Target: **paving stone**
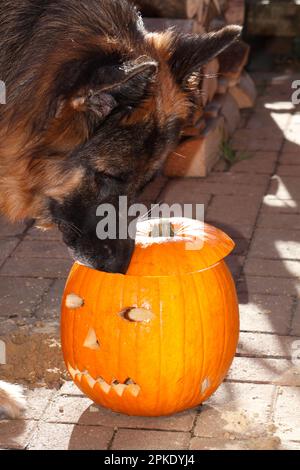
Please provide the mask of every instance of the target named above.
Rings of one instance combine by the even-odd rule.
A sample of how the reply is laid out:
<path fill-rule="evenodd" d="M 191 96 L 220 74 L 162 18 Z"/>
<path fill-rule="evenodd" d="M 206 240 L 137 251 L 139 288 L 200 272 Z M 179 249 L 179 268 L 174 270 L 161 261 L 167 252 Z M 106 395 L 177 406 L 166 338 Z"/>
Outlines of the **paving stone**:
<path fill-rule="evenodd" d="M 65 258 L 69 260 L 70 258 L 67 248 L 61 241 L 61 243 L 54 241 L 39 241 L 24 240 L 20 244 L 14 254 L 14 257 L 19 259 L 26 258 L 24 259 L 37 258 L 49 258 L 53 259 L 58 258 Z"/>
<path fill-rule="evenodd" d="M 260 112 L 258 113 L 253 113 L 246 125 L 246 129 L 256 130 L 260 131 L 260 129 L 271 129 L 275 132 L 278 132 L 278 126 L 275 121 L 270 115 L 270 111 L 266 110 L 260 110 Z M 285 128 L 288 121 L 288 117 L 280 124 Z"/>
<path fill-rule="evenodd" d="M 296 125 L 292 127 L 289 125 L 285 132 L 285 137 L 288 142 L 291 142 L 297 144 L 299 147 L 300 145 L 300 125 Z"/>
<path fill-rule="evenodd" d="M 0 264 L 9 256 L 10 256 L 15 249 L 20 240 L 17 239 L 0 239 Z"/>
<path fill-rule="evenodd" d="M 228 171 L 223 174 L 216 172 L 211 173 L 206 179 L 207 183 L 222 184 L 238 186 L 253 186 L 257 189 L 259 187 L 265 188 L 267 184 L 269 179 L 267 175 L 257 174 L 254 179 L 252 175 L 247 174 L 233 173 L 235 172 Z"/>
<path fill-rule="evenodd" d="M 73 381 L 66 381 L 61 387 L 59 390 L 59 395 L 65 395 L 78 396 L 82 396 L 84 395 L 82 391 L 77 387 Z"/>
<path fill-rule="evenodd" d="M 23 259 L 13 257 L 9 259 L 5 263 L 0 271 L 0 276 L 30 277 L 43 278 L 66 278 L 72 265 L 72 259 L 51 259 L 51 263 L 49 259 L 35 258 L 29 258 L 27 262 Z"/>
<path fill-rule="evenodd" d="M 285 142 L 282 149 L 282 153 L 285 154 L 293 154 L 291 153 L 298 154 L 299 156 L 299 152 L 300 146 L 299 145 L 293 142 L 289 141 L 285 141 Z"/>
<path fill-rule="evenodd" d="M 206 193 L 202 189 L 202 185 L 205 180 L 191 178 L 187 179 L 181 178 L 179 179 L 171 179 L 165 188 L 162 194 L 160 199 L 164 202 L 169 204 L 178 203 L 196 203 L 203 204 L 207 205 L 210 201 L 211 195 Z"/>
<path fill-rule="evenodd" d="M 111 425 L 122 428 L 150 429 L 180 431 L 190 431 L 192 428 L 196 414 L 196 409 L 188 410 L 184 412 L 169 416 L 163 417 L 142 417 L 128 416 L 110 411 L 98 406 L 97 411 L 88 414 L 86 413 L 83 417 L 84 424 L 94 424 Z"/>
<path fill-rule="evenodd" d="M 0 448 L 7 449 L 11 449 L 22 450 L 26 448 L 29 443 L 31 437 L 35 430 L 37 426 L 37 421 L 12 420 L 6 421 L 0 421 Z"/>
<path fill-rule="evenodd" d="M 57 390 L 53 389 L 48 389 L 44 387 L 39 388 L 35 388 L 34 390 L 26 390 L 26 404 L 27 408 L 25 413 L 24 418 L 28 420 L 39 420 L 44 417 L 44 413 L 50 401 L 54 396 Z"/>
<path fill-rule="evenodd" d="M 267 276 L 289 278 L 300 278 L 300 261 L 288 260 L 274 260 L 264 259 L 248 258 L 244 267 L 244 274 L 248 275 Z"/>
<path fill-rule="evenodd" d="M 261 333 L 249 333 L 241 332 L 240 335 L 238 349 L 238 354 L 242 356 L 261 357 L 277 357 L 290 359 L 294 352 L 294 347 L 297 343 L 295 342 L 298 341 L 300 346 L 300 339 L 294 337 Z"/>
<path fill-rule="evenodd" d="M 253 226 L 255 222 L 260 205 L 260 197 L 254 197 L 250 198 L 246 196 L 215 196 L 210 205 L 207 212 L 207 219 L 217 221 L 223 224 L 226 220 L 226 225 L 231 226 L 229 225 Z"/>
<path fill-rule="evenodd" d="M 213 439 L 196 437 L 191 440 L 190 450 L 279 450 L 281 446 L 280 438 L 276 437 L 270 437 L 266 438 L 260 437 L 258 439 L 252 438 L 254 439 L 237 440 L 223 439 L 211 438 Z"/>
<path fill-rule="evenodd" d="M 268 194 L 274 196 L 278 199 L 299 201 L 300 197 L 300 191 L 299 178 L 292 176 L 280 176 L 276 175 L 272 178 L 270 188 Z"/>
<path fill-rule="evenodd" d="M 256 140 L 260 141 L 263 140 L 282 140 L 282 131 L 279 129 L 276 130 L 272 128 L 268 127 L 266 129 L 262 128 L 257 128 L 255 129 L 247 127 L 236 131 L 234 135 L 233 142 L 242 142 L 248 145 L 249 141 Z"/>
<path fill-rule="evenodd" d="M 113 412 L 104 408 L 93 405 L 89 399 L 83 397 L 73 396 L 67 396 L 59 395 L 47 410 L 45 419 L 50 422 L 55 422 L 76 423 L 80 420 L 80 424 L 92 426 L 108 426 L 130 428 L 157 429 L 179 431 L 187 431 L 191 430 L 196 414 L 196 410 L 191 410 L 167 417 L 150 418 L 129 416 Z"/>
<path fill-rule="evenodd" d="M 50 319 L 59 320 L 60 316 L 61 306 L 61 302 L 64 289 L 66 281 L 64 279 L 60 280 L 55 280 L 53 285 L 52 285 L 36 311 L 35 316 L 40 319 L 44 319 L 48 320 Z"/>
<path fill-rule="evenodd" d="M 234 196 L 236 197 L 248 195 L 249 197 L 253 196 L 255 197 L 263 195 L 265 191 L 265 187 L 261 186 L 246 185 L 238 184 L 234 184 L 227 182 L 228 183 L 223 183 L 203 182 L 200 190 L 207 194 L 230 196 Z M 241 175 L 245 173 L 236 173 L 234 174 Z M 259 176 L 265 176 L 264 174 Z"/>
<path fill-rule="evenodd" d="M 26 234 L 26 240 L 41 240 L 45 241 L 49 240 L 56 241 L 61 241 L 62 239 L 62 235 L 56 227 L 51 228 L 53 229 L 46 230 L 42 230 L 36 227 L 31 227 Z"/>
<path fill-rule="evenodd" d="M 272 152 L 268 151 L 262 152 L 250 152 L 246 151 L 246 155 L 250 157 L 238 162 L 232 166 L 231 171 L 233 173 L 239 173 L 262 174 L 266 174 L 270 175 L 274 172 L 277 155 L 277 152 Z"/>
<path fill-rule="evenodd" d="M 272 127 L 265 128 L 255 128 L 257 129 L 247 128 L 239 130 L 235 133 L 231 143 L 234 149 L 242 151 L 242 150 L 255 151 L 277 151 L 280 149 L 283 139 L 282 131 L 279 128 L 275 129 Z"/>
<path fill-rule="evenodd" d="M 277 399 L 274 416 L 274 423 L 277 428 L 277 433 L 281 439 L 285 440 L 300 441 L 300 407 L 296 405 L 299 401 L 299 395 L 300 391 L 299 387 L 280 387 Z"/>
<path fill-rule="evenodd" d="M 284 131 L 287 127 L 289 123 L 290 117 L 290 113 L 273 112 L 267 109 L 260 109 L 259 112 L 256 112 L 251 116 L 246 125 L 247 129 L 255 129 L 259 131 L 263 128 L 266 132 L 268 129 L 272 129 L 276 134 L 279 131 Z"/>
<path fill-rule="evenodd" d="M 248 275 L 240 279 L 237 286 L 239 293 L 274 295 L 288 295 L 296 296 L 300 295 L 300 287 L 299 283 L 288 278 L 283 278 L 252 276 Z"/>
<path fill-rule="evenodd" d="M 227 258 L 226 257 L 226 262 L 231 272 L 232 276 L 236 279 L 238 279 L 242 271 L 244 263 L 245 257 L 241 256 L 231 255 Z"/>
<path fill-rule="evenodd" d="M 300 449 L 300 441 L 296 442 L 290 441 L 281 440 L 281 444 L 279 448 L 279 450 L 295 450 L 299 451 Z"/>
<path fill-rule="evenodd" d="M 169 182 L 160 197 L 161 205 L 166 204 L 170 206 L 174 204 L 179 204 L 179 210 L 178 214 L 179 216 L 183 215 L 188 217 L 197 218 L 203 218 L 203 210 L 206 211 L 212 197 L 209 193 L 205 195 L 201 189 L 202 182 L 198 179 L 174 179 Z M 197 204 L 204 205 L 204 208 L 200 207 L 196 207 Z M 184 203 L 190 206 L 191 207 L 184 207 Z M 190 181 L 189 185 L 186 184 Z M 187 188 L 190 186 L 189 191 Z"/>
<path fill-rule="evenodd" d="M 239 294 L 240 307 L 240 330 L 247 332 L 263 332 L 276 333 L 282 335 L 288 334 L 290 329 L 292 314 L 293 298 L 289 297 L 257 294 Z"/>
<path fill-rule="evenodd" d="M 297 153 L 291 152 L 293 153 L 291 153 L 284 151 L 281 153 L 280 157 L 280 161 L 281 165 L 288 166 L 300 165 L 300 153 L 299 148 Z"/>
<path fill-rule="evenodd" d="M 294 315 L 292 323 L 292 334 L 300 336 L 300 304 L 298 303 L 296 310 L 294 314 Z"/>
<path fill-rule="evenodd" d="M 2 217 L 0 217 L 0 238 L 11 237 L 17 236 L 23 234 L 27 228 L 27 224 L 17 224 L 19 223 L 12 224 Z"/>
<path fill-rule="evenodd" d="M 113 442 L 112 449 L 115 450 L 181 450 L 188 449 L 190 438 L 190 434 L 181 432 L 171 432 L 132 430 L 121 429 L 117 433 Z"/>
<path fill-rule="evenodd" d="M 57 423 L 77 424 L 80 420 L 81 425 L 82 414 L 86 413 L 93 414 L 88 410 L 93 403 L 90 399 L 84 396 L 76 396 L 78 397 L 70 396 L 61 396 L 59 395 L 50 405 L 47 409 L 44 415 L 44 420 L 48 422 Z"/>
<path fill-rule="evenodd" d="M 113 436 L 113 429 L 98 427 L 92 427 L 67 424 L 46 423 L 40 422 L 38 427 L 28 447 L 29 450 L 90 450 L 106 450 Z"/>
<path fill-rule="evenodd" d="M 263 229 L 258 228 L 255 232 L 253 242 L 249 252 L 249 257 L 262 258 L 281 259 L 300 260 L 300 245 L 298 232 L 287 229 L 283 230 Z"/>
<path fill-rule="evenodd" d="M 0 283 L 1 312 L 1 316 L 6 318 L 13 317 L 26 317 L 31 315 L 36 306 L 39 302 L 44 292 L 49 288 L 50 280 L 40 279 L 22 278 L 20 279 L 12 277 L 8 278 L 1 278 Z"/>
<path fill-rule="evenodd" d="M 226 172 L 222 173 L 218 172 L 214 172 L 209 176 L 201 181 L 200 179 L 181 179 L 171 180 L 168 184 L 163 194 L 163 198 L 168 201 L 199 202 L 205 201 L 204 197 L 210 194 L 221 195 L 229 195 L 244 194 L 257 196 L 264 193 L 268 181 L 267 176 L 262 174 L 257 176 L 254 181 L 248 174 L 240 173 Z"/>
<path fill-rule="evenodd" d="M 285 229 L 288 227 L 289 230 L 300 230 L 300 214 L 294 214 L 282 213 L 278 214 L 274 209 L 274 212 L 262 212 L 259 217 L 257 224 L 258 228 Z"/>
<path fill-rule="evenodd" d="M 281 113 L 280 111 L 278 112 L 274 111 L 276 112 L 271 112 L 270 115 L 271 118 L 279 129 L 282 131 L 286 130 L 289 124 L 290 120 L 290 113 Z"/>
<path fill-rule="evenodd" d="M 235 243 L 234 253 L 235 255 L 244 256 L 248 253 L 248 250 L 250 245 L 250 241 L 246 239 L 241 238 L 243 239 L 236 238 L 234 237 L 233 239 Z"/>
<path fill-rule="evenodd" d="M 300 214 L 300 207 L 298 204 L 298 202 L 292 199 L 287 199 L 283 200 L 273 195 L 268 195 L 263 198 L 261 210 L 261 214 L 270 213 L 274 214 L 278 216 L 282 214 L 290 214 L 294 215 L 296 214 Z"/>
<path fill-rule="evenodd" d="M 283 111 L 281 110 L 288 111 L 286 110 L 293 112 L 295 108 L 293 104 L 289 101 L 281 101 L 273 102 L 270 99 L 271 103 L 265 102 L 269 100 L 268 99 L 264 94 L 256 104 L 256 107 L 259 106 L 268 110 L 275 111 Z M 288 130 L 290 127 L 290 122 L 287 128 Z"/>
<path fill-rule="evenodd" d="M 233 149 L 237 151 L 246 151 L 248 150 L 253 152 L 258 151 L 275 151 L 275 152 L 279 151 L 282 144 L 283 136 L 282 138 L 271 140 L 273 139 L 253 139 L 248 141 L 245 139 L 241 139 L 237 140 L 233 139 L 232 144 Z"/>
<path fill-rule="evenodd" d="M 225 438 L 244 439 L 250 437 L 255 437 L 268 435 L 271 422 L 271 407 L 275 390 L 275 386 L 271 385 L 262 385 L 224 382 L 215 393 L 201 408 L 194 430 L 194 434 L 199 437 L 224 439 Z"/>
<path fill-rule="evenodd" d="M 300 376 L 298 372 L 294 379 L 292 375 L 287 374 L 288 371 L 294 371 L 294 365 L 291 360 L 285 359 L 254 358 L 240 357 L 236 357 L 233 362 L 228 374 L 227 379 L 241 382 L 277 383 L 284 385 L 290 385 L 295 381 L 300 384 Z"/>
<path fill-rule="evenodd" d="M 249 245 L 250 239 L 252 235 L 254 230 L 254 226 L 240 225 L 237 223 L 231 224 L 229 225 L 225 223 L 220 220 L 214 220 L 211 218 L 207 217 L 206 222 L 211 224 L 214 225 L 221 230 L 222 230 L 227 234 L 234 240 L 236 240 L 243 241 Z"/>
<path fill-rule="evenodd" d="M 291 176 L 295 177 L 296 176 L 300 177 L 300 165 L 280 165 L 277 169 L 276 174 L 280 176 Z"/>

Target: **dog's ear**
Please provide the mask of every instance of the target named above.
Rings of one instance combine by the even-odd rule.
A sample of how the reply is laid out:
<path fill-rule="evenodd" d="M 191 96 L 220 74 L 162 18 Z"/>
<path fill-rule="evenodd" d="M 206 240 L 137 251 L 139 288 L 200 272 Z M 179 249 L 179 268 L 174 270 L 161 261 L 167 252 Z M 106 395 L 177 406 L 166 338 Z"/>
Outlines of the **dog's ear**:
<path fill-rule="evenodd" d="M 227 26 L 218 31 L 201 35 L 193 34 L 188 35 L 182 34 L 176 37 L 172 45 L 172 50 L 169 62 L 172 71 L 176 79 L 177 83 L 184 86 L 191 75 L 196 72 L 200 71 L 201 67 L 219 54 L 236 40 L 239 36 L 241 32 L 241 27 L 233 25 L 231 26 Z"/>
<path fill-rule="evenodd" d="M 156 73 L 158 65 L 155 61 L 141 56 L 138 60 L 127 62 L 120 65 L 108 65 L 100 66 L 94 70 L 88 80 L 88 83 L 76 90 L 67 100 L 72 109 L 78 112 L 83 112 L 91 115 L 99 121 L 104 119 L 117 107 L 127 106 L 134 107 L 145 97 L 150 83 L 153 79 Z M 60 114 L 59 108 L 57 113 Z"/>

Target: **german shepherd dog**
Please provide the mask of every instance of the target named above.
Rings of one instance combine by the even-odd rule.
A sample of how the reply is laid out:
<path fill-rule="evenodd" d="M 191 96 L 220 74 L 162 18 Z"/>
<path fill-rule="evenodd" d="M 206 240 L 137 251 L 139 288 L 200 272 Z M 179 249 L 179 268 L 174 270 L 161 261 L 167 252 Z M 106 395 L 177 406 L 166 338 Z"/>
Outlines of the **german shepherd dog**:
<path fill-rule="evenodd" d="M 148 33 L 133 2 L 125 0 L 0 0 L 0 80 L 6 84 L 7 103 L 0 106 L 0 212 L 13 221 L 31 218 L 41 227 L 57 225 L 74 258 L 97 269 L 109 272 L 126 273 L 134 247 L 134 240 L 98 240 L 96 233 L 96 208 L 102 203 L 110 203 L 116 206 L 120 195 L 126 195 L 131 202 L 141 189 L 156 173 L 169 153 L 176 147 L 185 124 L 193 112 L 199 87 L 201 67 L 235 41 L 241 31 L 239 27 L 231 26 L 207 35 L 183 35 L 170 30 L 163 33 Z M 0 386 L 0 411 L 11 417 L 17 417 L 24 404 L 20 391 L 2 382 Z"/>

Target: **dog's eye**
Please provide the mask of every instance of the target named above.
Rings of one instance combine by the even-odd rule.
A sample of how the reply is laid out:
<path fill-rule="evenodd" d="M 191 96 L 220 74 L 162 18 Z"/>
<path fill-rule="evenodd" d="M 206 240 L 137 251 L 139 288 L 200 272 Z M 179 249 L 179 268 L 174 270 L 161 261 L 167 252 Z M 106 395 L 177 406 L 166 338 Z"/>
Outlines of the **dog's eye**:
<path fill-rule="evenodd" d="M 113 184 L 124 184 L 128 179 L 128 174 L 122 173 L 117 174 L 100 172 L 96 172 L 95 175 L 95 181 L 97 185 L 102 185 L 106 183 L 107 184 L 111 186 Z"/>
<path fill-rule="evenodd" d="M 125 111 L 127 114 L 131 114 L 134 110 L 134 107 L 132 106 L 126 106 Z"/>

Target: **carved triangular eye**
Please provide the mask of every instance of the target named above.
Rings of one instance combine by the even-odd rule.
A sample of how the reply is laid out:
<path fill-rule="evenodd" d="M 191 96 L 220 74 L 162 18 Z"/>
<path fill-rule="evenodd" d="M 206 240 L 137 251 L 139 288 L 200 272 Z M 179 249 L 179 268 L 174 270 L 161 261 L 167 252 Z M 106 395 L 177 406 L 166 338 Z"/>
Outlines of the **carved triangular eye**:
<path fill-rule="evenodd" d="M 92 328 L 90 328 L 88 332 L 85 340 L 83 344 L 84 347 L 94 350 L 99 350 L 100 348 L 100 344 L 98 339 L 97 338 L 95 330 Z"/>

